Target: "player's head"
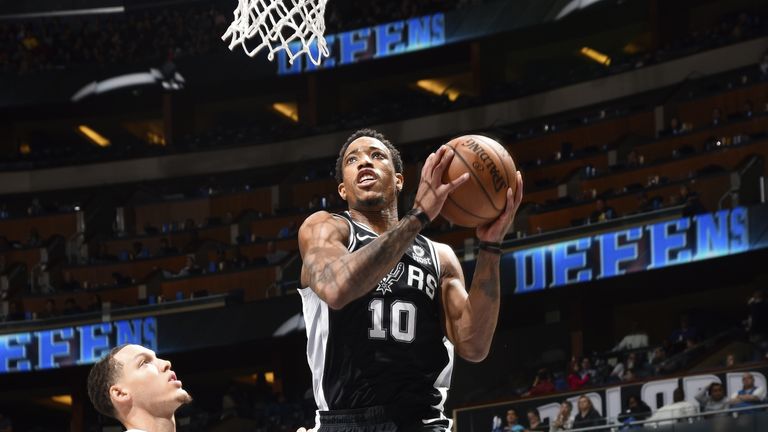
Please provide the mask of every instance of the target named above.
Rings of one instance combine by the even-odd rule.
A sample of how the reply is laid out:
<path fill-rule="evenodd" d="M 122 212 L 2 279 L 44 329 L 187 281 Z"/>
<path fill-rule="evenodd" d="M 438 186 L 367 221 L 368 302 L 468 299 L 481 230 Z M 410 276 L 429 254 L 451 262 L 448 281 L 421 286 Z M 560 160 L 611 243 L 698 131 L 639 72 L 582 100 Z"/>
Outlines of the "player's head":
<path fill-rule="evenodd" d="M 158 359 L 153 351 L 139 345 L 125 344 L 113 349 L 93 366 L 89 374 L 87 386 L 90 399 L 97 411 L 104 415 L 115 418 L 124 423 L 129 413 L 145 413 L 153 417 L 162 418 L 170 417 L 181 405 L 191 402 L 191 397 L 182 387 L 181 381 L 177 380 L 169 361 Z"/>
<path fill-rule="evenodd" d="M 339 153 L 336 164 L 336 179 L 339 184 L 339 194 L 352 207 L 359 206 L 371 209 L 386 203 L 388 199 L 394 199 L 402 189 L 403 181 L 403 164 L 399 151 L 379 132 L 369 129 L 362 129 L 351 135 L 342 147 Z"/>

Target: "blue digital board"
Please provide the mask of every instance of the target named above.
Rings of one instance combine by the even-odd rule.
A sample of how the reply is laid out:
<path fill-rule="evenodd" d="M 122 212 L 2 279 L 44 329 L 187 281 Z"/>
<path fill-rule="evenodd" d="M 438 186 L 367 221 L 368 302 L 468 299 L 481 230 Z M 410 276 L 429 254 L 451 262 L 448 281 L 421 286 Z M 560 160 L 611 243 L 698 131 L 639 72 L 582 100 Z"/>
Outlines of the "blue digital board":
<path fill-rule="evenodd" d="M 85 365 L 94 363 L 112 348 L 125 343 L 139 344 L 156 351 L 158 347 L 157 319 L 153 317 L 98 323 L 20 333 L 0 335 L 0 374 L 15 372 L 25 372 L 58 368 L 66 366 Z"/>

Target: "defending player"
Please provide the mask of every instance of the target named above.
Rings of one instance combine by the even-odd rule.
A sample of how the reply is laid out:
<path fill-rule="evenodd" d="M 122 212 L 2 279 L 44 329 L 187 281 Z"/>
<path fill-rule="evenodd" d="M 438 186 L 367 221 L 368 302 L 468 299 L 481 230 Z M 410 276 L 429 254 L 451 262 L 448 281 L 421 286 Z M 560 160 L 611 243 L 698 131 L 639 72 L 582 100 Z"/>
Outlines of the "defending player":
<path fill-rule="evenodd" d="M 117 419 L 130 432 L 174 432 L 176 428 L 174 412 L 181 406 L 190 402 L 192 398 L 184 389 L 171 368 L 171 362 L 157 358 L 154 352 L 142 346 L 130 344 L 116 347 L 92 367 L 88 379 L 88 394 L 93 405 L 101 414 Z"/>
<path fill-rule="evenodd" d="M 448 194 L 468 179 L 468 173 L 448 184 L 442 184 L 441 177 L 453 158 L 453 150 L 444 146 L 428 157 L 423 167 L 413 209 L 398 221 L 397 197 L 403 186 L 402 163 L 399 153 L 381 134 L 372 130 L 361 130 L 352 135 L 341 149 L 336 167 L 339 193 L 350 209 L 339 216 L 321 210 L 307 218 L 299 232 L 299 244 L 302 257 L 301 292 L 308 339 L 307 352 L 318 411 L 315 428 L 321 431 L 341 431 L 448 430 L 452 423 L 442 414 L 452 371 L 454 350 L 464 359 L 475 362 L 483 360 L 488 353 L 498 317 L 500 292 L 499 281 L 500 243 L 513 223 L 513 217 L 522 199 L 522 177 L 516 172 L 516 192 L 507 191 L 507 207 L 496 221 L 477 228 L 476 234 L 481 243 L 472 285 L 468 295 L 459 261 L 450 246 L 433 242 L 418 233 L 439 214 Z"/>

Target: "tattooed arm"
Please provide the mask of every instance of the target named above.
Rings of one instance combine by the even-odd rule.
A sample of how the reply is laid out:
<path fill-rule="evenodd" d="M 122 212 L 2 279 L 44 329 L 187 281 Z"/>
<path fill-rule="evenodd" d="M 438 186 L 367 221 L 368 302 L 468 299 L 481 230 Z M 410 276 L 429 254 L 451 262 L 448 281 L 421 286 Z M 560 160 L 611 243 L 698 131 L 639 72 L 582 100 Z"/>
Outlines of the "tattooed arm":
<path fill-rule="evenodd" d="M 405 252 L 421 228 L 421 223 L 413 216 L 402 218 L 395 227 L 364 247 L 350 254 L 345 245 L 350 231 L 347 223 L 323 211 L 311 215 L 303 224 L 299 231 L 299 246 L 303 261 L 301 276 L 302 286 L 309 286 L 333 309 L 339 309 L 370 291 L 395 265 Z"/>
<path fill-rule="evenodd" d="M 466 360 L 476 362 L 482 361 L 488 355 L 498 319 L 500 299 L 500 288 L 499 275 L 500 255 L 481 249 L 478 254 L 473 278 L 469 293 L 465 290 L 465 279 L 458 259 L 450 246 L 439 244 L 438 249 L 442 268 L 441 283 L 443 307 L 446 319 L 445 324 L 447 335 L 454 345 L 458 354 Z M 514 215 L 521 202 L 523 186 L 520 173 L 516 172 L 516 190 L 514 194 L 509 190 L 507 196 L 507 207 L 497 220 L 487 225 L 478 227 L 477 234 L 480 241 L 500 242 L 512 225 Z"/>
<path fill-rule="evenodd" d="M 307 218 L 299 230 L 299 247 L 303 262 L 301 273 L 302 286 L 310 286 L 331 309 L 340 309 L 370 291 L 396 264 L 411 244 L 422 227 L 421 221 L 414 215 L 406 216 L 394 226 L 367 245 L 352 253 L 345 246 L 349 233 L 348 224 L 321 210 Z M 449 193 L 470 178 L 466 174 L 449 183 L 442 183 L 442 174 L 452 160 L 453 151 L 444 146 L 428 157 L 422 170 L 414 208 L 426 214 L 431 221 L 440 211 Z"/>

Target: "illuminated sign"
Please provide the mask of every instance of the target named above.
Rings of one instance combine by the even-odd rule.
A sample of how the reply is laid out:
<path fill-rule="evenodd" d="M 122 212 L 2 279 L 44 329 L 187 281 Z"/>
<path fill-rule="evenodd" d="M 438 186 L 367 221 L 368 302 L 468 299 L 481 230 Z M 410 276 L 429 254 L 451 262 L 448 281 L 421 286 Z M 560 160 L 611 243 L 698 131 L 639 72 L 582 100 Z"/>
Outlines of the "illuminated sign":
<path fill-rule="evenodd" d="M 367 60 L 388 57 L 444 45 L 446 40 L 445 16 L 442 12 L 433 15 L 418 17 L 379 25 L 326 36 L 326 40 L 330 53 L 328 58 L 323 59 L 320 66 L 316 66 L 302 56 L 297 57 L 293 64 L 289 64 L 287 54 L 283 51 L 279 51 L 277 60 L 278 68 L 278 75 L 288 75 L 352 64 Z M 298 52 L 300 46 L 298 42 L 291 44 L 292 52 Z M 310 47 L 316 57 L 317 47 L 316 43 Z"/>
<path fill-rule="evenodd" d="M 153 317 L 133 319 L 99 323 L 22 333 L 0 335 L 0 374 L 15 372 L 23 372 L 52 369 L 68 366 L 93 364 L 115 346 L 126 343 L 139 344 L 157 351 L 157 320 Z"/>
<path fill-rule="evenodd" d="M 581 282 L 585 282 L 618 276 L 628 273 L 661 268 L 743 252 L 763 246 L 750 244 L 748 225 L 748 212 L 746 208 L 739 207 L 699 215 L 591 235 L 562 242 L 517 250 L 504 257 L 513 269 L 516 293 L 532 292 Z"/>

